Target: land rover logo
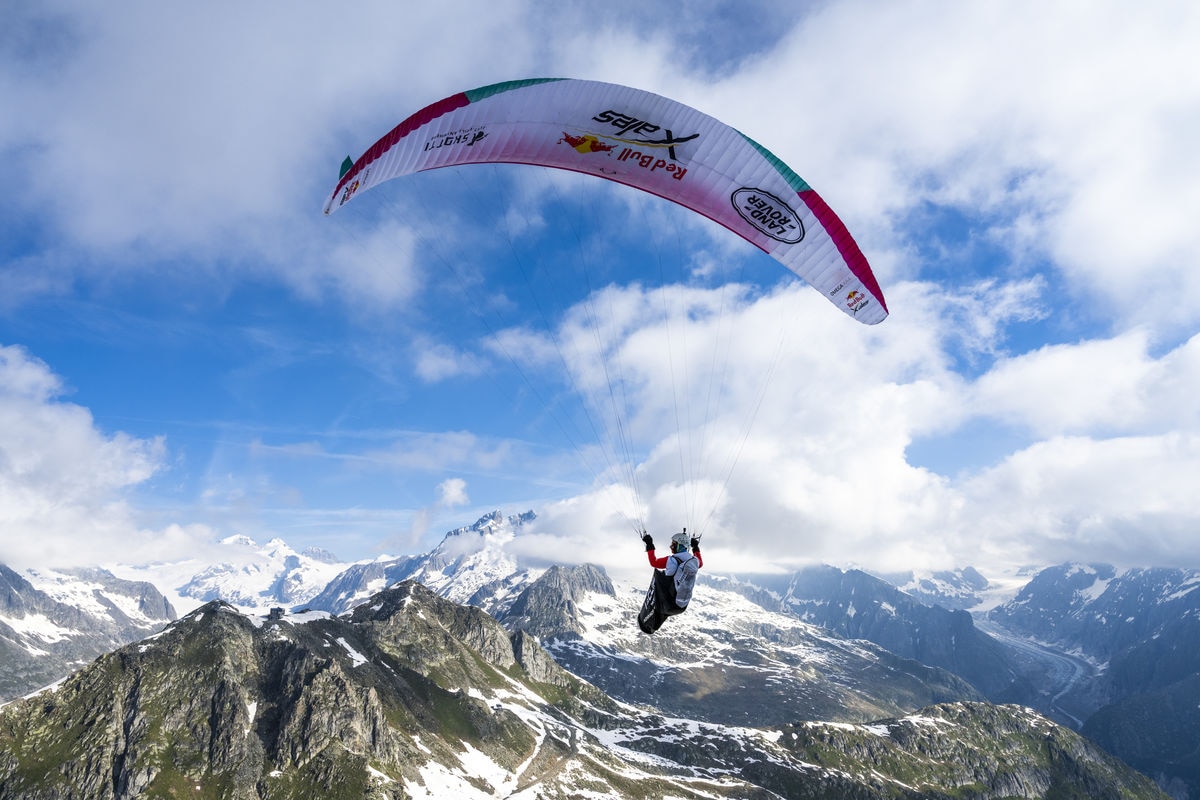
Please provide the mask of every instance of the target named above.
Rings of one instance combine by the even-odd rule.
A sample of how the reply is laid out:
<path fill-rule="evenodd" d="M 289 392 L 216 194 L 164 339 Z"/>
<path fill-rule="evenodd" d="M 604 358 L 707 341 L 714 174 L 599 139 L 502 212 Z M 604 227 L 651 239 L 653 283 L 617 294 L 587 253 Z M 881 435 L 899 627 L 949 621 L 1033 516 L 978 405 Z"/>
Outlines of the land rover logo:
<path fill-rule="evenodd" d="M 783 201 L 769 192 L 760 189 L 743 187 L 734 191 L 731 196 L 731 201 L 734 207 L 745 220 L 759 230 L 772 238 L 782 242 L 793 244 L 802 240 L 805 234 L 804 227 L 797 213 Z"/>

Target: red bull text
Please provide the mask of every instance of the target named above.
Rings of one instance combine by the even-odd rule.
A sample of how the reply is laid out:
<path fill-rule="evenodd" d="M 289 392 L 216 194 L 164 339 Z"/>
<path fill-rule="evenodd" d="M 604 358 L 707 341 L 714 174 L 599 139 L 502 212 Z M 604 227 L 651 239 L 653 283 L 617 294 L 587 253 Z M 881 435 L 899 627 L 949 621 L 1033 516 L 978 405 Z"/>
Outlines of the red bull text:
<path fill-rule="evenodd" d="M 662 169 L 676 180 L 682 180 L 688 169 L 673 161 L 659 157 L 657 154 L 648 154 L 632 148 L 624 147 L 617 156 L 618 161 L 632 161 L 639 166 L 652 172 Z"/>

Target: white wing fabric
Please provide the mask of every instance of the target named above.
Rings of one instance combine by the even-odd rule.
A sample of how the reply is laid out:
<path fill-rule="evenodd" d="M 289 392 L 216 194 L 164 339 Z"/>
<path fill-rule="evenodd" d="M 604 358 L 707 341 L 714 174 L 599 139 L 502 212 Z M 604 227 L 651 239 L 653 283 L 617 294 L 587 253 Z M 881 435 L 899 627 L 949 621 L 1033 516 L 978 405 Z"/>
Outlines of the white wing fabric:
<path fill-rule="evenodd" d="M 323 208 L 328 215 L 360 193 L 390 179 L 434 168 L 476 163 L 524 163 L 588 173 L 653 193 L 707 216 L 762 249 L 822 293 L 845 313 L 866 324 L 880 323 L 888 314 L 882 291 L 866 259 L 840 219 L 813 189 L 773 154 L 733 128 L 693 108 L 655 94 L 620 85 L 572 79 L 535 79 L 497 84 L 454 95 L 416 112 L 378 141 L 345 171 Z"/>

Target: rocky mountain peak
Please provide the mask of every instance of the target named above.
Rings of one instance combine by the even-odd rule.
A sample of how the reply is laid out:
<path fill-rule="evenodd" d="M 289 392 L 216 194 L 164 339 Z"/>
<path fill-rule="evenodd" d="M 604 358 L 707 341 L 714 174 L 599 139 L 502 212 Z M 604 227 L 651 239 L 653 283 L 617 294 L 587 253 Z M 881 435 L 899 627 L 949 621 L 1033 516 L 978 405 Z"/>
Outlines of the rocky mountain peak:
<path fill-rule="evenodd" d="M 526 588 L 521 593 L 502 615 L 503 623 L 511 629 L 525 631 L 540 638 L 567 632 L 582 633 L 583 629 L 579 620 L 578 603 L 587 595 L 593 593 L 615 597 L 616 591 L 606 572 L 600 567 L 590 564 L 568 566 L 556 565 L 549 568 Z"/>

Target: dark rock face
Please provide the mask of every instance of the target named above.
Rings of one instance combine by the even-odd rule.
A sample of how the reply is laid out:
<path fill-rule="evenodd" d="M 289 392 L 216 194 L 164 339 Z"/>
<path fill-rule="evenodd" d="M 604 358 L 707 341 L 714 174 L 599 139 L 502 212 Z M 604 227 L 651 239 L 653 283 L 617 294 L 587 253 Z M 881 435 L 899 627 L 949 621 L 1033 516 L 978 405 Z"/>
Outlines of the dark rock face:
<path fill-rule="evenodd" d="M 975 703 L 956 703 L 932 707 L 905 718 L 856 729 L 812 723 L 788 727 L 780 740 L 788 749 L 812 763 L 843 768 L 852 774 L 869 767 L 881 775 L 901 777 L 912 792 L 895 796 L 916 797 L 944 797 L 945 787 L 958 787 L 952 796 L 978 798 L 1053 797 L 1106 800 L 1157 795 L 1152 782 L 1076 733 L 1052 723 L 1026 708 Z M 911 753 L 921 753 L 924 767 L 909 773 Z"/>
<path fill-rule="evenodd" d="M 539 637 L 581 631 L 578 620 L 577 605 L 581 598 L 590 592 L 612 596 L 616 594 L 614 587 L 604 570 L 594 565 L 585 564 L 571 567 L 553 566 L 522 592 L 499 618 L 509 629 L 522 630 Z"/>
<path fill-rule="evenodd" d="M 373 797 L 368 765 L 377 765 L 379 788 L 401 780 L 421 781 L 417 768 L 430 752 L 448 765 L 458 761 L 452 745 L 467 742 L 495 763 L 512 770 L 535 750 L 535 736 L 512 712 L 492 709 L 471 690 L 514 681 L 509 675 L 524 676 L 517 655 L 551 686 L 571 681 L 544 653 L 530 652 L 529 642 L 511 640 L 505 630 L 483 612 L 443 601 L 415 583 L 380 594 L 346 621 L 324 615 L 287 616 L 258 625 L 218 600 L 205 605 L 157 637 L 102 657 L 54 691 L 6 708 L 0 718 L 0 797 L 134 797 L 146 794 L 165 796 L 186 788 L 188 796 Z"/>

